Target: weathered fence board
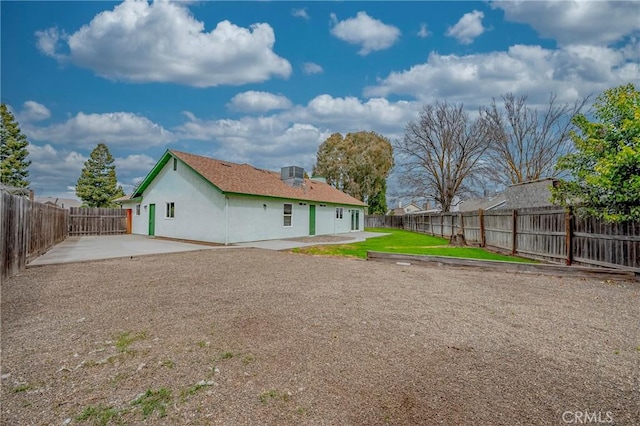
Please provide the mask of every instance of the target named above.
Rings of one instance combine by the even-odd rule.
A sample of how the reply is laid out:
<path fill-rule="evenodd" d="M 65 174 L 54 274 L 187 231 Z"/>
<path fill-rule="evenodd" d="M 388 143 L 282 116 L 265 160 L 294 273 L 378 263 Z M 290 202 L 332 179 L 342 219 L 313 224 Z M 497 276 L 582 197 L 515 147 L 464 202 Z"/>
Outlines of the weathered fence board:
<path fill-rule="evenodd" d="M 9 194 L 5 192 L 0 192 L 0 275 L 3 279 L 14 275 L 24 268 L 29 261 L 45 252 L 54 245 L 64 240 L 67 234 L 68 211 L 54 206 L 33 202 L 26 198 Z"/>
<path fill-rule="evenodd" d="M 105 208 L 106 209 L 73 208 L 69 210 L 59 208 L 51 205 L 33 202 L 24 197 L 14 195 L 4 192 L 0 192 L 0 275 L 2 279 L 10 277 L 24 269 L 29 262 L 47 251 L 56 244 L 62 241 L 69 235 L 112 235 L 123 234 L 127 232 L 126 210 Z"/>
<path fill-rule="evenodd" d="M 113 235 L 126 234 L 127 230 L 126 210 L 122 209 L 102 208 L 92 208 L 72 207 L 70 210 L 69 235 L 75 236 L 90 235 Z"/>
<path fill-rule="evenodd" d="M 37 257 L 41 255 L 54 245 L 66 239 L 69 214 L 67 210 L 50 205 L 33 202 L 30 202 L 29 211 L 28 231 L 29 241 L 27 257 L 27 263 Z"/>
<path fill-rule="evenodd" d="M 393 222 L 377 217 L 375 226 L 401 228 L 411 231 L 449 238 L 457 234 L 463 234 L 466 242 L 548 262 L 620 268 L 640 273 L 640 222 L 627 222 L 616 224 L 608 224 L 594 218 L 581 218 L 556 207 L 540 208 L 510 210 L 506 209 L 498 210 L 456 213 L 417 213 L 396 217 Z M 365 217 L 366 226 L 370 226 L 369 217 Z"/>

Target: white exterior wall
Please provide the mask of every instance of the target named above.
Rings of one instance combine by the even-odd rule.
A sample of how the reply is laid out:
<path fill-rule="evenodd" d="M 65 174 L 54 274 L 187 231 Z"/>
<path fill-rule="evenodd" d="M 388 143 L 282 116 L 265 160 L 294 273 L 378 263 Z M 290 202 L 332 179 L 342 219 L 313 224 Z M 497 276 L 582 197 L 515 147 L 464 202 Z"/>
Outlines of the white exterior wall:
<path fill-rule="evenodd" d="M 173 170 L 173 161 L 171 158 L 145 190 L 141 201 L 123 202 L 121 207 L 133 209 L 132 234 L 148 235 L 149 205 L 155 203 L 155 235 L 165 237 L 222 243 L 231 243 L 309 236 L 310 204 L 316 205 L 316 235 L 322 235 L 351 232 L 351 209 L 360 210 L 360 223 L 359 230 L 364 230 L 364 208 L 295 200 L 288 200 L 273 198 L 230 194 L 226 196 L 178 160 L 177 172 Z M 284 227 L 284 203 L 292 203 L 292 226 Z M 175 218 L 165 218 L 166 202 L 175 202 Z M 343 219 L 336 219 L 336 207 L 343 207 Z M 136 204 L 141 204 L 140 215 L 136 215 Z M 228 199 L 228 215 L 225 209 L 225 198 Z"/>
<path fill-rule="evenodd" d="M 173 162 L 171 158 L 143 193 L 140 216 L 135 216 L 135 204 L 131 203 L 134 210 L 132 233 L 148 235 L 149 205 L 155 203 L 155 236 L 225 243 L 225 199 L 221 192 L 178 160 L 177 170 L 173 171 Z M 166 202 L 175 202 L 174 218 L 166 218 Z"/>
<path fill-rule="evenodd" d="M 343 219 L 336 219 L 336 205 L 327 204 L 324 208 L 317 203 L 307 201 L 276 199 L 260 197 L 229 195 L 229 242 L 243 242 L 309 236 L 310 205 L 316 205 L 316 218 L 315 235 L 323 235 L 350 232 L 351 228 L 351 221 L 350 210 L 357 207 L 340 206 L 344 210 Z M 284 227 L 284 203 L 292 204 L 292 218 L 290 227 Z M 364 226 L 364 208 L 358 208 L 360 212 L 360 231 Z"/>

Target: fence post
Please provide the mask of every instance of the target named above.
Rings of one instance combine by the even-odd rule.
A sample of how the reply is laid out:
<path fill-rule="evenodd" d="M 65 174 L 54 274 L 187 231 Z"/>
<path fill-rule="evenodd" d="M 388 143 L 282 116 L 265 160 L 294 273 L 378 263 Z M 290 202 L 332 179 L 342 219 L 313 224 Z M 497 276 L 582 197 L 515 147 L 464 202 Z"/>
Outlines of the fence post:
<path fill-rule="evenodd" d="M 486 243 L 485 236 L 484 215 L 484 210 L 479 208 L 478 212 L 480 233 L 480 243 L 481 247 L 485 247 Z"/>
<path fill-rule="evenodd" d="M 517 245 L 517 210 L 513 208 L 512 215 L 512 255 L 516 255 Z"/>
<path fill-rule="evenodd" d="M 566 258 L 565 262 L 567 266 L 571 266 L 573 257 L 572 242 L 573 230 L 574 222 L 571 207 L 568 207 L 565 212 L 565 236 L 566 254 Z"/>

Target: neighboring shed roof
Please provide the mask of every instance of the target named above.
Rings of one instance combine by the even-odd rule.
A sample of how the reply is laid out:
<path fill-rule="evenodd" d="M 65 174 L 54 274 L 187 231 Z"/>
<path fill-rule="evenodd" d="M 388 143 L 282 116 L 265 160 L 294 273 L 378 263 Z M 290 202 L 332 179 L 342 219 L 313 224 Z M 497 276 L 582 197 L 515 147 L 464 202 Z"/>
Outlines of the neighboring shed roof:
<path fill-rule="evenodd" d="M 489 210 L 501 208 L 504 208 L 506 203 L 506 197 L 504 193 L 502 193 L 491 197 L 474 199 L 470 199 L 462 201 L 459 205 L 459 212 L 475 211 L 481 209 L 485 210 Z"/>
<path fill-rule="evenodd" d="M 45 204 L 49 204 L 54 205 L 61 208 L 80 207 L 82 206 L 82 202 L 76 199 L 55 197 L 43 196 L 37 196 L 33 199 L 37 202 Z"/>
<path fill-rule="evenodd" d="M 257 168 L 247 164 L 239 164 L 173 150 L 168 150 L 131 196 L 133 198 L 140 196 L 170 158 L 177 158 L 224 193 L 241 194 L 321 202 L 350 205 L 367 206 L 363 202 L 342 192 L 327 184 L 309 179 L 304 179 L 304 184 L 300 187 L 293 187 L 281 180 L 280 173 Z"/>

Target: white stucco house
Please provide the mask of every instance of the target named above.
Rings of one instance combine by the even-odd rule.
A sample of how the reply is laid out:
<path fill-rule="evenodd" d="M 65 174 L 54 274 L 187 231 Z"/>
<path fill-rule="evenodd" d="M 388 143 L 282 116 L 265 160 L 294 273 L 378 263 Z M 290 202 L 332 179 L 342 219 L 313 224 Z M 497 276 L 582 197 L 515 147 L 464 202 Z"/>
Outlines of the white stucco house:
<path fill-rule="evenodd" d="M 227 244 L 241 242 L 344 233 L 363 229 L 366 204 L 330 186 L 321 179 L 306 179 L 301 167 L 283 167 L 280 173 L 256 168 L 248 164 L 238 164 L 172 150 L 168 150 L 131 195 L 117 200 L 129 213 L 131 233 Z"/>

